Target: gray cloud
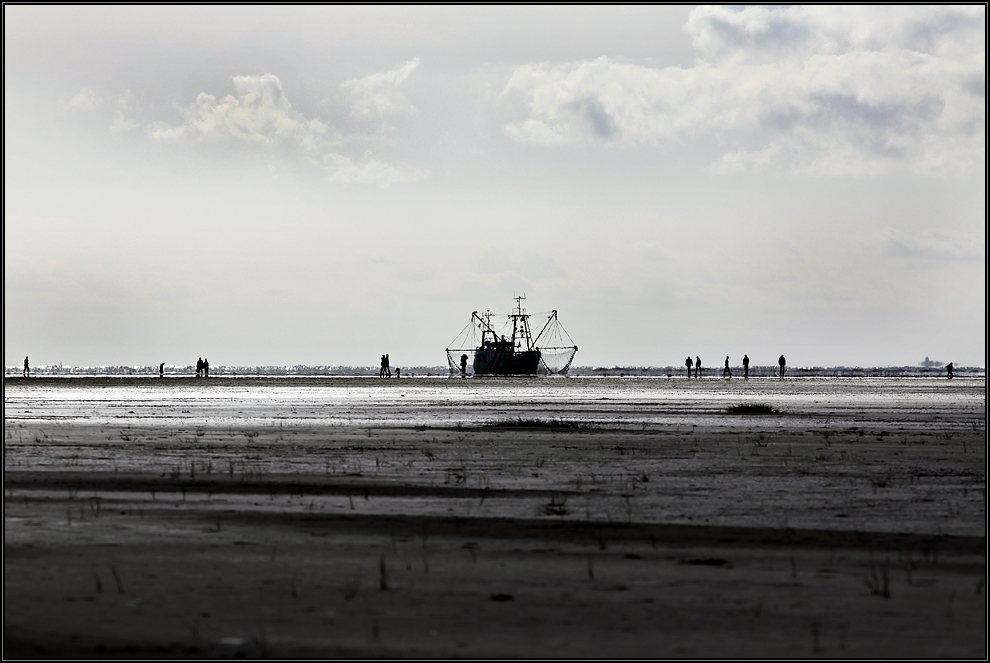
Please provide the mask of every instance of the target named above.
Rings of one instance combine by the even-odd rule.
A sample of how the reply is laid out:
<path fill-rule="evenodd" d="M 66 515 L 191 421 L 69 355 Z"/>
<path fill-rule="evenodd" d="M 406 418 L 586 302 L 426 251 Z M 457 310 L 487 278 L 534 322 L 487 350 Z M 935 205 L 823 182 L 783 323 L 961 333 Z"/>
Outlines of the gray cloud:
<path fill-rule="evenodd" d="M 727 151 L 712 167 L 713 173 L 773 165 L 820 174 L 877 173 L 893 169 L 945 173 L 961 173 L 984 160 L 985 99 L 973 92 L 984 77 L 984 31 L 973 28 L 982 8 L 947 12 L 937 8 L 919 8 L 893 13 L 883 8 L 700 8 L 693 11 L 686 27 L 701 58 L 695 66 L 657 68 L 601 57 L 592 61 L 526 64 L 515 69 L 503 90 L 502 99 L 525 116 L 505 126 L 506 133 L 516 141 L 546 146 L 598 142 L 617 147 L 673 141 L 713 134 L 730 145 L 743 133 L 759 132 L 764 145 Z M 920 42 L 918 22 L 929 14 L 933 18 Z"/>
<path fill-rule="evenodd" d="M 971 238 L 945 233 L 931 232 L 921 236 L 898 235 L 890 238 L 883 244 L 883 254 L 889 257 L 905 259 L 942 260 L 957 261 L 978 261 L 985 260 L 985 253 L 982 242 L 975 241 Z"/>

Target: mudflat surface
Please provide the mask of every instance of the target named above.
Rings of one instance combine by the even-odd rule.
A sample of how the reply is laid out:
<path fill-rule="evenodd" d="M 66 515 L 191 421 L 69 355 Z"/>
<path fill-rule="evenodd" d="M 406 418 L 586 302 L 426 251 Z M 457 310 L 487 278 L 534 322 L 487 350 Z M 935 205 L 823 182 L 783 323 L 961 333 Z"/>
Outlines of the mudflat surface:
<path fill-rule="evenodd" d="M 616 379 L 132 378 L 55 378 L 5 381 L 5 655 L 10 656 L 865 656 L 986 657 L 986 396 L 984 379 L 852 378 L 718 380 Z M 732 413 L 733 406 L 770 404 L 771 414 Z"/>

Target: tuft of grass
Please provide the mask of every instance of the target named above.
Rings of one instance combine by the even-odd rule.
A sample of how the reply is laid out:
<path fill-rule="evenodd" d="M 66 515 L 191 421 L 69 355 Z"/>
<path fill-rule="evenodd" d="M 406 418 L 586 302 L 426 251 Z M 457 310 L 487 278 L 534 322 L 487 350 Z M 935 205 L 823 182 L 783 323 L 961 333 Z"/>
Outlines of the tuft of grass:
<path fill-rule="evenodd" d="M 733 405 L 727 408 L 727 413 L 732 414 L 757 415 L 780 413 L 774 407 L 766 403 L 746 403 Z"/>
<path fill-rule="evenodd" d="M 569 510 L 566 508 L 567 496 L 562 496 L 555 493 L 551 497 L 550 502 L 544 506 L 543 510 L 546 515 L 564 516 L 568 514 Z"/>
<path fill-rule="evenodd" d="M 118 591 L 118 594 L 125 595 L 125 590 L 122 581 L 121 577 L 113 562 L 109 562 L 108 565 L 112 575 Z"/>
<path fill-rule="evenodd" d="M 883 564 L 879 565 L 879 575 L 878 572 L 878 566 L 874 561 L 872 553 L 870 551 L 870 576 L 862 578 L 873 596 L 880 596 L 886 599 L 890 599 L 889 582 L 889 560 L 885 560 Z"/>

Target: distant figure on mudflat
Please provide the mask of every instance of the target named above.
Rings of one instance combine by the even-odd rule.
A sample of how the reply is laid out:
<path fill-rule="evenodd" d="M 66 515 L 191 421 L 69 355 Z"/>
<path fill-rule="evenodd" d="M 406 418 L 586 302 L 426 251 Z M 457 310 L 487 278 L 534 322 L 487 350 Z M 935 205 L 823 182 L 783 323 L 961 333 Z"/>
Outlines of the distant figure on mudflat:
<path fill-rule="evenodd" d="M 466 370 L 468 358 L 467 354 L 462 354 L 460 358 L 460 365 L 461 375 L 464 376 L 466 375 Z"/>
<path fill-rule="evenodd" d="M 947 377 L 948 379 L 952 379 L 953 375 L 953 363 L 951 362 L 947 364 Z"/>
<path fill-rule="evenodd" d="M 396 372 L 396 377 L 398 380 L 401 376 L 401 367 L 397 367 Z"/>
<path fill-rule="evenodd" d="M 744 354 L 743 361 L 742 361 L 744 369 L 744 378 L 748 380 L 748 372 L 750 361 L 748 355 Z"/>
<path fill-rule="evenodd" d="M 30 378 L 30 371 L 29 360 L 28 356 L 25 356 L 23 365 L 23 369 L 22 376 L 26 378 Z"/>
<path fill-rule="evenodd" d="M 700 356 L 696 356 L 695 361 L 695 372 L 696 378 L 700 379 L 702 376 L 701 370 L 702 368 L 702 364 Z"/>
<path fill-rule="evenodd" d="M 162 378 L 164 377 L 164 363 L 160 363 L 159 368 L 159 377 Z"/>
<path fill-rule="evenodd" d="M 384 367 L 385 377 L 391 378 L 391 373 L 389 365 L 389 356 L 387 352 L 384 361 Z"/>
<path fill-rule="evenodd" d="M 196 368 L 196 378 L 202 377 L 203 369 L 203 360 L 201 356 L 197 361 Z"/>
<path fill-rule="evenodd" d="M 386 356 L 383 354 L 381 357 L 381 361 L 379 375 L 380 379 L 385 377 L 386 363 Z"/>
<path fill-rule="evenodd" d="M 729 365 L 729 358 L 727 355 L 724 363 L 723 378 L 731 378 L 732 374 Z"/>
<path fill-rule="evenodd" d="M 687 376 L 689 380 L 691 377 L 691 372 L 693 365 L 692 359 L 689 355 L 685 361 L 685 365 L 687 369 Z"/>
<path fill-rule="evenodd" d="M 208 359 L 204 359 L 203 362 L 203 376 L 208 379 L 209 373 L 209 364 Z"/>
<path fill-rule="evenodd" d="M 784 378 L 786 366 L 786 360 L 784 355 L 780 355 L 778 360 L 779 370 L 779 378 L 782 379 Z"/>

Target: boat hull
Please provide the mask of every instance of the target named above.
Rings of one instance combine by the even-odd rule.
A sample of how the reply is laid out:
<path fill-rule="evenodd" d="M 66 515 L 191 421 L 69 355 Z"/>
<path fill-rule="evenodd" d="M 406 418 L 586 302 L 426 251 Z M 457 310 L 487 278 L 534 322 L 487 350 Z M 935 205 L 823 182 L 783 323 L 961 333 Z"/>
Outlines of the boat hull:
<path fill-rule="evenodd" d="M 475 375 L 537 375 L 541 357 L 540 350 L 533 350 L 521 352 L 514 352 L 500 348 L 478 348 L 475 352 L 473 366 Z"/>

